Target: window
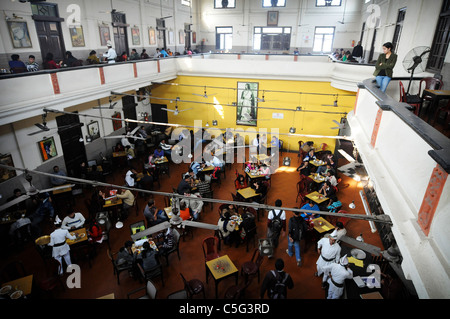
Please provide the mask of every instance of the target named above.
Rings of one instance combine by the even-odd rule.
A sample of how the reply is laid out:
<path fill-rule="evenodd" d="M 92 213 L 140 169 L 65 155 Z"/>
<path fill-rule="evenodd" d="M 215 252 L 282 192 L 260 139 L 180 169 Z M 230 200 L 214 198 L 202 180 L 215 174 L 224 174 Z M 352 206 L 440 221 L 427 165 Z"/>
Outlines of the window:
<path fill-rule="evenodd" d="M 335 27 L 316 27 L 315 30 L 313 49 L 313 52 L 320 52 L 327 53 L 332 51 L 334 36 Z"/>
<path fill-rule="evenodd" d="M 285 7 L 286 5 L 286 0 L 262 0 L 262 5 L 264 8 L 275 7 Z"/>
<path fill-rule="evenodd" d="M 32 14 L 34 15 L 45 16 L 58 17 L 57 7 L 58 6 L 54 4 L 41 3 L 37 4 L 31 4 Z"/>
<path fill-rule="evenodd" d="M 393 46 L 393 52 L 396 52 L 397 50 L 400 38 L 406 13 L 406 8 L 403 8 L 399 10 L 397 20 L 393 38 L 392 42 Z"/>
<path fill-rule="evenodd" d="M 444 0 L 443 4 L 436 29 L 428 60 L 427 70 L 431 72 L 440 72 L 444 64 L 445 59 L 449 45 L 450 39 L 450 0 Z"/>
<path fill-rule="evenodd" d="M 291 32 L 291 27 L 254 27 L 254 39 L 253 50 L 279 50 L 283 51 L 285 50 L 289 50 L 290 46 Z"/>
<path fill-rule="evenodd" d="M 334 6 L 341 6 L 342 0 L 316 0 L 316 7 Z"/>
<path fill-rule="evenodd" d="M 235 8 L 236 6 L 235 0 L 214 0 L 214 7 L 215 9 L 230 8 Z"/>
<path fill-rule="evenodd" d="M 216 49 L 221 50 L 231 50 L 232 48 L 232 36 L 233 28 L 231 27 L 216 27 Z"/>
<path fill-rule="evenodd" d="M 181 0 L 181 4 L 185 6 L 189 6 L 190 8 L 191 4 L 191 0 Z"/>

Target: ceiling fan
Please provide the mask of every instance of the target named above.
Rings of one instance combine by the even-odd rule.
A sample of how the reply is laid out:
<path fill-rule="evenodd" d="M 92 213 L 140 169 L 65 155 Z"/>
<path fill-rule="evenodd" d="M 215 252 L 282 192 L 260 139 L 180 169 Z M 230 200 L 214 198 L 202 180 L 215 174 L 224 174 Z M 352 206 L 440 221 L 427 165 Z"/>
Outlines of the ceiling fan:
<path fill-rule="evenodd" d="M 346 120 L 344 119 L 342 119 L 342 123 L 337 122 L 339 121 L 333 120 L 332 120 L 336 125 L 337 123 L 337 127 L 331 127 L 331 129 L 344 129 L 346 124 Z"/>
<path fill-rule="evenodd" d="M 322 106 L 329 106 L 338 107 L 338 97 L 336 94 L 333 104 L 322 104 Z"/>
<path fill-rule="evenodd" d="M 26 194 L 24 194 L 18 197 L 13 200 L 6 203 L 1 206 L 0 207 L 0 211 L 2 211 L 22 202 L 23 201 L 31 197 L 40 193 L 45 193 L 50 192 L 61 189 L 70 188 L 76 185 L 74 184 L 70 184 L 51 188 L 40 190 L 39 190 L 31 183 L 32 179 L 31 175 L 27 173 L 25 173 L 25 178 L 29 183 L 30 187 L 29 185 L 27 192 L 26 190 Z"/>
<path fill-rule="evenodd" d="M 256 97 L 256 98 L 259 102 L 274 101 L 278 101 L 276 100 L 265 100 L 265 91 L 263 91 L 262 96 L 262 98 Z"/>
<path fill-rule="evenodd" d="M 172 16 L 168 16 L 162 17 L 162 0 L 160 0 L 160 8 L 161 18 L 158 18 L 162 20 L 169 18 L 173 17 Z"/>
<path fill-rule="evenodd" d="M 191 108 L 183 110 L 178 110 L 178 107 L 176 102 L 175 109 L 175 110 L 170 109 L 166 108 L 161 108 L 161 110 L 164 110 L 169 111 L 174 113 L 174 115 L 178 115 L 180 111 L 181 112 L 187 111 L 193 109 Z M 179 98 L 178 97 L 176 101 L 178 101 Z"/>
<path fill-rule="evenodd" d="M 195 93 L 191 93 L 194 95 L 200 96 L 205 98 L 209 98 L 208 97 L 216 94 L 216 93 L 208 95 L 207 94 L 206 89 L 206 85 L 204 89 L 204 93 L 203 95 Z"/>
<path fill-rule="evenodd" d="M 344 22 L 345 17 L 346 7 L 347 1 L 345 1 L 343 15 L 342 21 L 338 21 L 338 23 L 342 24 L 346 24 Z"/>
<path fill-rule="evenodd" d="M 178 209 L 173 207 L 178 205 L 176 203 L 178 200 L 178 198 L 172 198 L 172 208 L 173 216 L 170 220 L 156 225 L 148 228 L 133 235 L 131 235 L 132 240 L 135 241 L 142 239 L 142 238 L 164 230 L 172 226 L 177 227 L 184 227 L 186 226 L 200 228 L 210 230 L 218 230 L 218 225 L 192 221 L 186 220 L 181 219 L 178 214 Z"/>
<path fill-rule="evenodd" d="M 125 135 L 126 138 L 131 138 L 137 140 L 137 139 L 146 141 L 146 139 L 140 136 L 135 136 L 134 134 L 139 130 L 140 126 L 136 126 L 129 134 Z M 109 139 L 122 138 L 125 136 L 123 135 L 116 135 L 114 136 L 105 136 L 102 138 Z"/>
<path fill-rule="evenodd" d="M 47 132 L 51 130 L 58 130 L 58 132 L 61 132 L 67 129 L 73 128 L 76 127 L 80 127 L 84 125 L 83 123 L 75 123 L 71 125 L 66 125 L 60 126 L 53 128 L 48 128 L 46 120 L 47 116 L 47 112 L 45 112 L 42 116 L 42 123 L 35 123 L 34 125 L 38 127 L 41 130 L 33 132 L 26 134 L 30 136 L 44 132 Z"/>
<path fill-rule="evenodd" d="M 111 97 L 110 95 L 109 100 L 109 105 L 110 103 L 109 107 L 104 107 L 96 106 L 98 107 L 93 107 L 93 109 L 113 109 L 115 105 L 117 105 L 118 102 L 114 102 L 113 104 L 113 99 L 116 97 Z"/>
<path fill-rule="evenodd" d="M 111 5 L 111 10 L 109 11 L 99 11 L 99 13 L 106 13 L 110 14 L 119 13 L 124 13 L 123 11 L 119 11 L 115 9 L 114 9 L 113 5 L 112 0 L 110 1 Z"/>

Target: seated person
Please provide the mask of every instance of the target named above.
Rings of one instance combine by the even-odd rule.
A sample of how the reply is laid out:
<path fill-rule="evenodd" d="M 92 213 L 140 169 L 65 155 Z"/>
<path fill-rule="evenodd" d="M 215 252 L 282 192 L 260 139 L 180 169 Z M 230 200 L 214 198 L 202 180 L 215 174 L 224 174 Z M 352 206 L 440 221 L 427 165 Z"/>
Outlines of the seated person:
<path fill-rule="evenodd" d="M 94 189 L 94 190 L 91 197 L 91 204 L 89 209 L 90 211 L 90 217 L 95 218 L 96 214 L 101 211 L 102 211 L 105 200 L 105 194 L 99 189 Z"/>
<path fill-rule="evenodd" d="M 308 142 L 302 144 L 301 147 L 302 152 L 307 153 L 305 154 L 309 153 L 310 150 L 313 149 L 314 142 L 310 141 L 306 141 Z"/>
<path fill-rule="evenodd" d="M 121 152 L 125 151 L 125 149 L 123 145 L 119 142 L 118 142 L 115 147 L 114 150 L 114 152 Z"/>
<path fill-rule="evenodd" d="M 7 210 L 11 212 L 14 212 L 22 210 L 26 210 L 26 203 L 25 201 L 21 201 L 21 202 L 14 205 L 8 208 Z M 13 190 L 13 196 L 12 196 L 7 199 L 7 203 L 8 202 L 12 201 L 22 196 L 23 195 L 21 190 L 17 188 Z"/>
<path fill-rule="evenodd" d="M 130 61 L 134 60 L 138 60 L 140 59 L 140 55 L 137 53 L 136 49 L 132 49 L 131 52 L 129 59 Z"/>
<path fill-rule="evenodd" d="M 130 143 L 129 139 L 128 138 L 126 133 L 124 133 L 121 139 L 121 143 L 125 150 L 127 146 L 128 146 L 133 149 L 134 149 L 134 145 Z"/>
<path fill-rule="evenodd" d="M 180 202 L 180 211 L 179 215 L 181 219 L 186 220 L 191 220 L 192 218 L 191 209 L 187 206 L 186 202 Z"/>
<path fill-rule="evenodd" d="M 192 183 L 191 178 L 189 174 L 185 174 L 179 184 L 177 190 L 177 192 L 179 195 L 190 194 L 192 190 Z"/>
<path fill-rule="evenodd" d="M 134 159 L 135 157 L 135 153 L 133 148 L 129 145 L 128 145 L 126 146 L 125 147 L 125 151 L 127 155 L 127 158 L 130 159 Z"/>
<path fill-rule="evenodd" d="M 319 166 L 316 171 L 316 173 L 320 174 L 324 176 L 326 176 L 326 174 L 329 170 L 333 169 L 332 168 L 330 163 L 328 163 L 325 165 Z"/>
<path fill-rule="evenodd" d="M 330 181 L 325 181 L 327 182 L 324 182 L 322 187 L 320 188 L 318 192 L 322 195 L 331 199 L 333 199 L 333 201 L 337 201 L 337 197 L 336 196 L 334 187 L 332 186 Z"/>
<path fill-rule="evenodd" d="M 239 235 L 240 234 L 235 232 L 236 225 L 236 221 L 231 218 L 231 216 L 232 216 L 228 210 L 224 210 L 226 211 L 220 216 L 218 223 L 219 230 L 223 239 L 225 243 L 231 245 L 236 238 L 236 234 L 238 237 Z"/>
<path fill-rule="evenodd" d="M 200 181 L 199 182 L 196 186 L 197 186 L 198 193 L 203 197 L 211 197 L 211 186 L 210 182 L 206 181 L 205 178 L 205 174 L 201 172 L 200 172 L 198 176 Z"/>
<path fill-rule="evenodd" d="M 241 189 L 249 187 L 248 186 L 247 180 L 243 175 L 239 174 L 235 181 L 235 189 L 237 190 Z"/>
<path fill-rule="evenodd" d="M 337 235 L 336 233 L 337 237 L 336 240 L 339 241 L 340 241 L 341 238 L 347 234 L 347 231 L 344 226 L 343 223 L 338 221 L 337 223 L 336 221 L 336 230 L 335 228 Z"/>
<path fill-rule="evenodd" d="M 87 230 L 88 236 L 89 238 L 87 239 L 91 242 L 95 242 L 100 243 L 103 241 L 103 231 L 99 224 L 98 225 L 97 221 L 93 220 L 93 221 L 89 223 L 87 223 L 91 225 Z"/>
<path fill-rule="evenodd" d="M 165 155 L 169 157 L 171 156 L 172 149 L 172 145 L 166 144 L 166 142 L 164 138 L 160 143 L 159 146 L 164 152 Z"/>
<path fill-rule="evenodd" d="M 259 172 L 260 170 L 261 174 L 265 175 L 266 179 L 270 179 L 270 167 L 265 164 L 263 164 L 259 167 Z"/>
<path fill-rule="evenodd" d="M 142 175 L 143 173 L 143 175 L 139 182 L 136 183 L 138 183 L 138 187 L 141 189 L 151 190 L 154 187 L 152 187 L 154 179 L 153 172 L 154 174 L 154 170 L 148 168 L 144 168 Z"/>
<path fill-rule="evenodd" d="M 121 193 L 116 195 L 118 198 L 122 199 L 123 203 L 123 210 L 122 214 L 121 219 L 125 219 L 128 217 L 128 213 L 130 208 L 133 207 L 134 203 L 135 197 L 131 191 L 127 189 L 122 189 Z"/>
<path fill-rule="evenodd" d="M 305 176 L 309 176 L 311 173 L 311 166 L 309 162 L 309 160 L 304 160 L 301 165 L 297 168 L 297 171 L 299 171 L 299 174 Z"/>
<path fill-rule="evenodd" d="M 331 199 L 328 202 L 328 206 L 326 208 L 328 211 L 333 212 L 338 212 L 338 210 L 342 207 L 342 203 L 338 200 L 334 201 L 335 200 Z"/>
<path fill-rule="evenodd" d="M 65 58 L 63 61 L 63 65 L 66 67 L 71 67 L 80 66 L 78 59 L 74 57 L 70 51 L 66 51 Z"/>
<path fill-rule="evenodd" d="M 299 209 L 314 211 L 319 211 L 320 213 L 320 209 L 318 205 L 312 201 L 311 200 L 307 200 L 309 201 Z M 313 213 L 307 212 L 301 212 L 301 217 L 305 218 L 303 219 L 311 218 L 315 218 L 320 217 L 320 215 Z"/>
<path fill-rule="evenodd" d="M 325 181 L 330 181 L 330 182 L 333 187 L 336 187 L 338 183 L 336 178 L 334 170 L 328 170 L 326 174 Z"/>
<path fill-rule="evenodd" d="M 189 198 L 185 198 L 181 199 L 180 204 L 184 202 L 189 209 L 190 209 L 190 213 L 193 218 L 193 220 L 198 220 L 199 216 L 202 210 L 203 204 L 204 204 L 202 200 L 200 200 L 198 196 L 194 194 L 189 194 Z"/>
<path fill-rule="evenodd" d="M 20 60 L 20 56 L 17 54 L 12 54 L 11 57 L 11 61 L 9 61 L 10 72 L 14 74 L 18 73 L 22 73 L 27 72 L 27 68 L 25 64 L 25 63 Z"/>
<path fill-rule="evenodd" d="M 252 185 L 251 184 L 251 188 L 253 188 L 258 195 L 257 197 L 254 197 L 254 201 L 259 202 L 263 200 L 266 195 L 268 190 L 267 189 L 265 182 L 261 181 L 254 181 Z"/>
<path fill-rule="evenodd" d="M 164 151 L 162 150 L 161 146 L 158 146 L 155 150 L 153 155 L 155 159 L 160 159 L 164 157 L 165 155 Z"/>
<path fill-rule="evenodd" d="M 126 185 L 130 187 L 134 187 L 136 184 L 136 178 L 137 174 L 136 170 L 132 167 L 130 167 L 126 174 L 125 179 Z"/>
<path fill-rule="evenodd" d="M 67 176 L 65 172 L 61 170 L 60 169 L 58 166 L 54 166 L 53 169 L 53 174 L 57 176 L 61 176 L 59 177 L 51 177 L 51 179 L 50 179 L 53 186 L 60 186 L 66 183 L 66 179 L 62 178 L 59 178 L 61 177 L 65 177 Z"/>
<path fill-rule="evenodd" d="M 131 250 L 133 243 L 132 241 L 127 241 L 123 244 L 125 245 L 119 249 L 116 260 L 116 265 L 121 267 L 132 266 L 134 261 L 132 250 Z"/>
<path fill-rule="evenodd" d="M 67 215 L 63 220 L 61 225 L 61 229 L 65 229 L 70 230 L 81 228 L 84 226 L 85 220 L 84 215 L 79 212 L 75 212 L 71 207 Z"/>
<path fill-rule="evenodd" d="M 15 239 L 20 240 L 21 240 L 21 232 L 17 232 L 15 231 L 19 229 L 28 225 L 27 233 L 31 236 L 31 221 L 26 215 L 19 212 L 15 212 L 13 216 L 16 220 L 10 227 L 9 234 L 9 235 Z"/>
<path fill-rule="evenodd" d="M 314 149 L 312 149 L 304 156 L 303 161 L 311 161 L 316 159 L 316 158 L 315 154 Z"/>
<path fill-rule="evenodd" d="M 157 240 L 156 245 L 158 249 L 158 254 L 163 254 L 172 249 L 175 245 L 175 240 L 173 232 L 176 231 L 173 225 L 171 225 L 166 231 L 165 233 L 160 232 L 154 239 L 158 239 L 163 238 L 163 241 L 158 241 Z"/>
<path fill-rule="evenodd" d="M 145 218 L 147 222 L 147 227 L 150 227 L 158 224 L 167 220 L 168 220 L 168 218 L 165 213 L 164 210 L 158 210 L 153 199 L 150 199 L 147 204 L 145 208 L 143 213 Z"/>
<path fill-rule="evenodd" d="M 141 265 L 142 269 L 146 272 L 151 270 L 156 266 L 158 265 L 158 262 L 156 258 L 156 254 L 155 250 L 151 248 L 149 242 L 145 241 L 142 246 L 143 250 L 141 253 L 137 253 L 137 250 L 134 254 L 135 261 Z"/>
<path fill-rule="evenodd" d="M 91 50 L 87 59 L 88 64 L 98 64 L 100 63 L 99 59 L 96 54 L 96 52 L 97 51 L 93 50 L 92 51 Z"/>
<path fill-rule="evenodd" d="M 39 65 L 35 60 L 35 56 L 33 55 L 29 55 L 29 60 L 25 63 L 27 68 L 27 71 L 30 72 L 34 72 L 39 71 Z"/>

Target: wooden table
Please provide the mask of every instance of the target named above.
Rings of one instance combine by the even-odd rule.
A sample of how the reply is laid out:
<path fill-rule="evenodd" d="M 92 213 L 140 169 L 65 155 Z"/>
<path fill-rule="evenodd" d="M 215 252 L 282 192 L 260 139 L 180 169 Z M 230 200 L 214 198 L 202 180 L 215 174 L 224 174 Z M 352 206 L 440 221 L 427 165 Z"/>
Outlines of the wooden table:
<path fill-rule="evenodd" d="M 5 283 L 1 285 L 3 287 L 8 285 L 11 286 L 13 291 L 16 290 L 21 290 L 25 296 L 30 294 L 32 290 L 33 276 L 34 275 L 31 275 L 20 278 Z"/>
<path fill-rule="evenodd" d="M 319 184 L 323 183 L 324 181 L 325 183 L 325 177 L 318 174 L 310 174 L 312 175 L 307 176 L 315 182 Z"/>
<path fill-rule="evenodd" d="M 430 120 L 435 118 L 434 117 L 435 113 L 440 100 L 450 99 L 450 90 L 434 90 L 424 89 L 422 95 L 422 102 L 424 97 L 425 96 L 429 96 L 432 98 L 432 102 L 430 104 L 427 109 L 426 114 L 428 117 L 427 122 L 430 123 Z"/>
<path fill-rule="evenodd" d="M 164 156 L 162 159 L 156 159 L 154 163 L 160 175 L 161 174 L 167 174 L 170 178 L 169 166 L 169 162 L 167 158 L 167 157 Z"/>
<path fill-rule="evenodd" d="M 235 276 L 236 286 L 238 283 L 238 274 L 239 274 L 238 270 L 228 256 L 229 255 L 225 255 L 220 257 L 206 262 L 207 268 L 206 266 L 207 271 L 206 276 L 206 283 L 210 272 L 215 281 L 215 293 L 217 299 L 218 297 L 218 285 L 220 281 L 233 275 Z"/>
<path fill-rule="evenodd" d="M 54 195 L 60 194 L 68 192 L 71 192 L 72 191 L 71 184 L 65 184 L 57 187 L 63 187 L 65 187 L 59 189 L 53 190 L 52 193 Z M 63 186 L 68 186 L 66 187 Z"/>
<path fill-rule="evenodd" d="M 114 293 L 110 293 L 110 294 L 105 295 L 101 297 L 95 298 L 98 299 L 115 299 L 115 295 Z"/>
<path fill-rule="evenodd" d="M 257 171 L 256 174 L 254 174 L 251 172 L 246 172 L 246 174 L 250 182 L 254 179 L 258 179 L 263 178 L 264 180 L 267 175 L 268 174 L 259 174 L 259 171 Z"/>
<path fill-rule="evenodd" d="M 324 161 L 320 160 L 313 160 L 309 161 L 309 163 L 317 167 L 322 166 L 328 164 Z"/>
<path fill-rule="evenodd" d="M 126 157 L 127 155 L 126 151 L 123 151 L 119 152 L 113 152 L 113 156 L 114 158 L 121 157 Z"/>
<path fill-rule="evenodd" d="M 318 233 L 322 233 L 327 232 L 331 230 L 335 229 L 335 226 L 330 223 L 322 217 L 317 218 L 313 219 L 312 223 L 314 224 L 314 228 Z"/>
<path fill-rule="evenodd" d="M 172 207 L 171 206 L 169 207 L 165 207 L 164 209 L 166 216 L 170 219 L 171 219 L 173 215 L 172 211 Z"/>
<path fill-rule="evenodd" d="M 320 194 L 320 193 L 316 191 L 311 193 L 310 193 L 305 196 L 306 197 L 311 200 L 318 204 L 320 204 L 328 200 L 328 198 Z"/>
<path fill-rule="evenodd" d="M 115 220 L 119 218 L 118 211 L 117 211 L 120 205 L 122 205 L 122 199 L 115 197 L 115 198 L 107 200 L 105 200 L 103 207 L 107 209 L 110 208 L 113 215 L 112 218 Z"/>
<path fill-rule="evenodd" d="M 245 199 L 248 200 L 253 198 L 259 195 L 259 194 L 256 193 L 254 189 L 250 187 L 248 187 L 240 189 L 236 192 L 239 194 Z"/>
<path fill-rule="evenodd" d="M 74 230 L 69 230 L 69 231 L 71 235 L 75 235 L 77 237 L 75 240 L 67 239 L 66 241 L 68 245 L 72 245 L 84 242 L 88 240 L 87 232 L 85 228 L 82 228 Z"/>

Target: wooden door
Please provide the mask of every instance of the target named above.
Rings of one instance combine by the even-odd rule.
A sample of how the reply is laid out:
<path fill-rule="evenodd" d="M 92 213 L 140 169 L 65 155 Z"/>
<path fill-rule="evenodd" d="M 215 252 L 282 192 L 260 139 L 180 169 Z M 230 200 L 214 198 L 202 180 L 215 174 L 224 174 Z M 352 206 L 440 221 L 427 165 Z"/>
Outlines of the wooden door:
<path fill-rule="evenodd" d="M 56 62 L 64 59 L 65 48 L 62 35 L 60 22 L 54 21 L 35 21 L 36 29 L 42 56 L 42 59 L 44 59 L 48 52 L 52 53 Z"/>
<path fill-rule="evenodd" d="M 123 97 L 122 98 L 122 102 L 123 108 L 124 118 L 127 119 L 137 120 L 137 116 L 136 109 L 137 104 L 135 101 L 135 97 L 133 96 L 125 96 Z M 132 130 L 137 127 L 137 123 L 133 122 L 128 122 L 127 124 L 131 131 Z"/>
<path fill-rule="evenodd" d="M 117 55 L 121 56 L 123 52 L 126 52 L 127 56 L 129 54 L 128 49 L 126 31 L 126 27 L 113 27 L 113 32 L 115 48 Z"/>

